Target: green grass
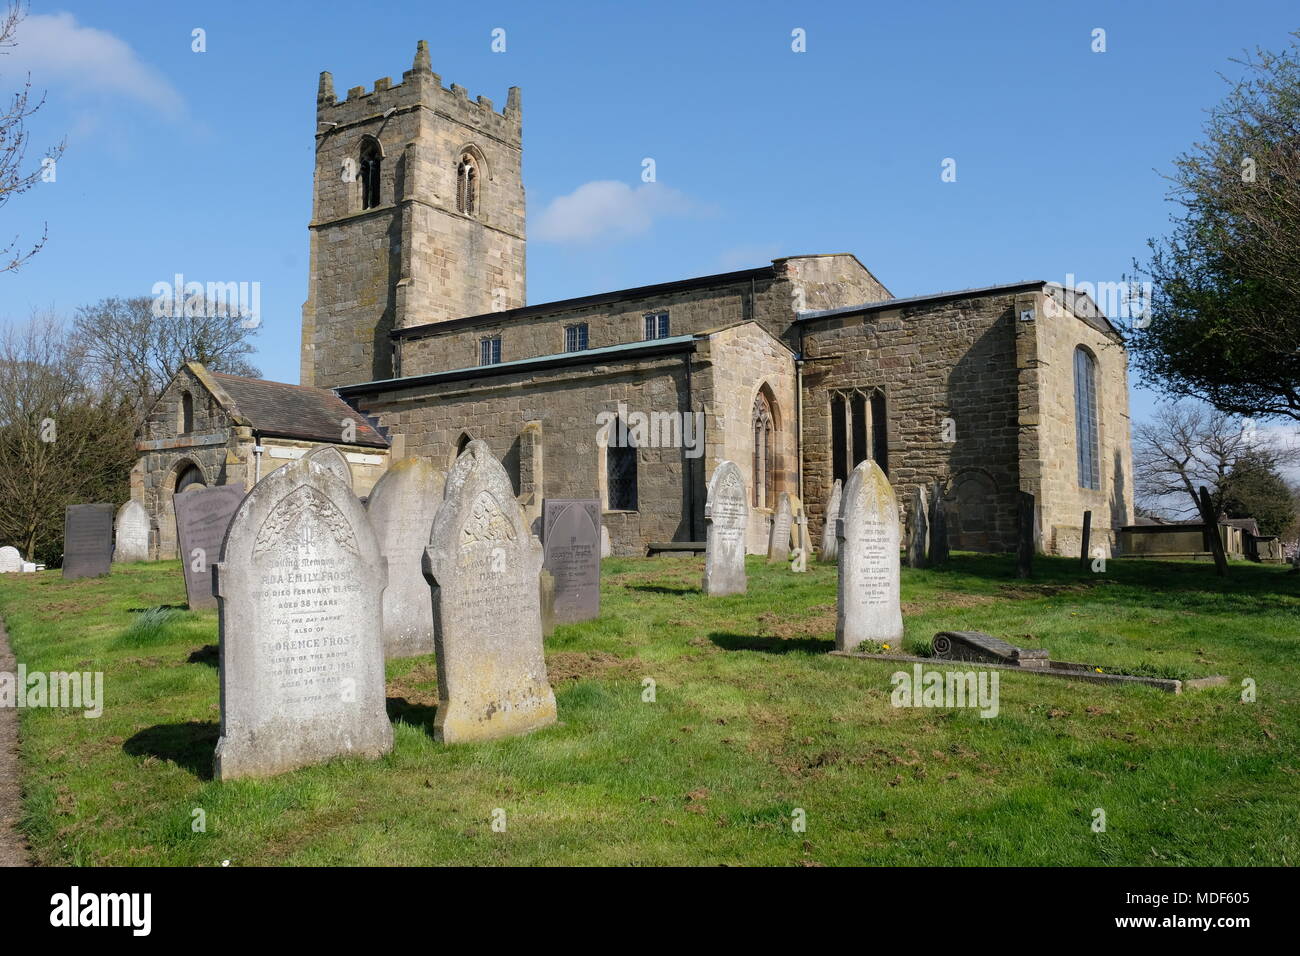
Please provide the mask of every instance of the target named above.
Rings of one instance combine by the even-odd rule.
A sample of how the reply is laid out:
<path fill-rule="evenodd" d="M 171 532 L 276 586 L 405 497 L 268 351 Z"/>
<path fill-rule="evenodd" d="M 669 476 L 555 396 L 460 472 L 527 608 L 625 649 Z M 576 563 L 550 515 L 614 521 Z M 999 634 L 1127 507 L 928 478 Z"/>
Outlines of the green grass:
<path fill-rule="evenodd" d="M 99 720 L 56 709 L 22 711 L 23 826 L 39 863 L 51 864 L 745 864 L 1290 865 L 1300 861 L 1300 670 L 1300 579 L 1281 568 L 1239 565 L 1225 583 L 1206 564 L 1111 561 L 1102 575 L 1062 559 L 1038 559 L 1034 581 L 1016 581 L 1010 557 L 957 555 L 947 571 L 903 571 L 905 653 L 925 653 L 938 629 L 976 629 L 1110 671 L 1182 677 L 1226 674 L 1230 685 L 1173 696 L 1145 687 L 1108 687 L 1003 672 L 999 716 L 983 720 L 973 710 L 895 709 L 889 704 L 891 663 L 832 657 L 836 569 L 813 564 L 804 576 L 751 559 L 749 595 L 709 600 L 699 592 L 700 559 L 611 559 L 604 562 L 602 618 L 558 629 L 546 647 L 561 723 L 530 736 L 482 745 L 442 746 L 429 735 L 438 690 L 432 657 L 391 662 L 387 670 L 396 748 L 381 761 L 342 760 L 264 781 L 212 782 L 210 765 L 219 722 L 216 613 L 150 609 L 184 604 L 179 563 L 127 565 L 108 578 L 63 583 L 57 572 L 0 578 L 0 607 L 18 658 L 31 670 L 103 670 L 107 703 Z M 1258 702 L 1241 703 L 1241 680 L 1257 682 Z M 1107 832 L 1092 833 L 1092 811 L 1106 810 Z M 795 809 L 806 812 L 806 833 L 790 827 Z M 491 828 L 496 809 L 505 810 L 506 831 Z M 645 679 L 654 680 L 655 702 L 643 702 Z M 195 810 L 206 816 L 206 832 L 193 832 Z"/>

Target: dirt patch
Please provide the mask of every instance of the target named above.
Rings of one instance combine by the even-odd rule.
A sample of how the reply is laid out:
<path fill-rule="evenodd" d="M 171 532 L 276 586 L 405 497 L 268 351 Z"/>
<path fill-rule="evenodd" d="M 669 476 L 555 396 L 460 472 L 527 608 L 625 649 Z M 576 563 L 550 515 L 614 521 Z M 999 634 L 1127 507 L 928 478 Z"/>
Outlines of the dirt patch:
<path fill-rule="evenodd" d="M 402 698 L 410 705 L 436 707 L 438 702 L 437 669 L 435 663 L 423 663 L 403 675 L 388 682 L 387 695 L 394 698 Z M 432 684 L 432 688 L 416 686 Z"/>
<path fill-rule="evenodd" d="M 631 663 L 629 660 L 607 652 L 573 652 L 565 651 L 546 654 L 547 675 L 552 686 L 585 678 L 615 676 L 628 670 Z"/>
<path fill-rule="evenodd" d="M 1013 599 L 1029 599 L 1043 597 L 1051 597 L 1066 593 L 1083 593 L 1091 590 L 1092 585 L 1079 584 L 1063 585 L 1022 583 L 1013 585 L 1000 585 L 999 589 L 1005 597 Z"/>
<path fill-rule="evenodd" d="M 835 633 L 837 622 L 836 607 L 828 604 L 810 607 L 805 616 L 793 618 L 779 612 L 771 611 L 761 613 L 758 617 L 757 635 L 788 639 L 819 637 Z"/>
<path fill-rule="evenodd" d="M 16 828 L 21 815 L 21 805 L 18 775 L 18 710 L 12 707 L 0 708 L 0 866 L 29 866 L 26 843 Z M 0 672 L 16 674 L 17 668 L 3 623 L 0 621 Z"/>

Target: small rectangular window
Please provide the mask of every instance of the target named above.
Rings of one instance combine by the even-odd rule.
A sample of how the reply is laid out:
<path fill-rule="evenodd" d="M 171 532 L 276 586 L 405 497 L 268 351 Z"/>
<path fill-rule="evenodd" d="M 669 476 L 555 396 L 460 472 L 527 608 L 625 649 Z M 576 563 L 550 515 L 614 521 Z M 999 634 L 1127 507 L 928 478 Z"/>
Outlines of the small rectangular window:
<path fill-rule="evenodd" d="M 649 313 L 645 315 L 645 336 L 646 340 L 660 339 L 669 337 L 669 314 L 666 310 L 661 312 Z"/>
<path fill-rule="evenodd" d="M 588 349 L 588 323 L 579 323 L 565 328 L 565 352 L 571 352 Z"/>
<path fill-rule="evenodd" d="M 500 336 L 482 338 L 480 345 L 480 365 L 488 365 L 501 363 L 501 340 Z"/>

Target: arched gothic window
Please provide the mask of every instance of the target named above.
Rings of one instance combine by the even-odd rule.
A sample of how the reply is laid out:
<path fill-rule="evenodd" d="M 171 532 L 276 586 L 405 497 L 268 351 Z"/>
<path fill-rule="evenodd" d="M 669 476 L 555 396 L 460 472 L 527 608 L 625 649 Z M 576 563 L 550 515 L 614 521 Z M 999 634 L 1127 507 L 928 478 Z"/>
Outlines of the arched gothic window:
<path fill-rule="evenodd" d="M 471 217 L 475 216 L 479 205 L 480 171 L 476 160 L 473 154 L 466 152 L 462 156 L 457 168 L 457 211 Z"/>
<path fill-rule="evenodd" d="M 362 141 L 359 159 L 358 175 L 361 183 L 362 209 L 376 208 L 380 203 L 380 177 L 382 162 L 382 156 L 378 142 L 371 138 Z"/>
<path fill-rule="evenodd" d="M 755 399 L 752 412 L 753 456 L 752 482 L 753 486 L 752 501 L 755 508 L 774 508 L 776 498 L 775 485 L 776 468 L 775 427 L 771 404 L 766 394 L 761 389 Z"/>
<path fill-rule="evenodd" d="M 1074 356 L 1076 436 L 1079 487 L 1096 490 L 1100 488 L 1097 406 L 1095 360 L 1088 350 L 1081 346 L 1076 348 Z"/>

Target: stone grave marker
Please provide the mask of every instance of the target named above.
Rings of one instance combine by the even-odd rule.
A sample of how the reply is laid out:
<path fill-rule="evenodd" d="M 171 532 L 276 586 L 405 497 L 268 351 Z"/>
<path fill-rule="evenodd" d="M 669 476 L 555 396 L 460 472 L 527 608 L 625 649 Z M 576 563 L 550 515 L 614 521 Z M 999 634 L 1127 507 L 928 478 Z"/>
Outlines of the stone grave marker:
<path fill-rule="evenodd" d="M 436 512 L 442 501 L 446 474 L 428 457 L 408 457 L 393 463 L 374 486 L 366 502 L 366 510 L 388 568 L 388 585 L 383 596 L 383 622 L 385 653 L 390 659 L 434 653 L 432 609 L 428 587 L 423 574 L 423 555 Z"/>
<path fill-rule="evenodd" d="M 62 573 L 64 580 L 105 575 L 110 572 L 113 550 L 113 524 L 115 507 L 108 503 L 68 505 L 65 515 L 64 550 Z"/>
<path fill-rule="evenodd" d="M 349 488 L 353 488 L 353 479 L 351 469 L 343 453 L 336 447 L 332 445 L 322 445 L 303 456 L 327 468 L 347 484 Z"/>
<path fill-rule="evenodd" d="M 821 537 L 821 547 L 817 560 L 827 563 L 831 563 L 836 561 L 838 550 L 838 540 L 836 536 L 836 526 L 839 516 L 842 493 L 842 483 L 840 479 L 835 479 L 824 517 L 824 524 Z"/>
<path fill-rule="evenodd" d="M 1035 528 L 1036 520 L 1035 495 L 1020 490 L 1017 502 L 1017 526 L 1018 536 L 1017 559 L 1017 575 L 1021 578 L 1031 577 L 1035 547 Z"/>
<path fill-rule="evenodd" d="M 738 466 L 733 461 L 723 460 L 716 468 L 709 482 L 704 513 L 706 524 L 706 546 L 703 588 L 706 595 L 715 596 L 746 593 L 747 587 L 745 563 L 749 506 L 743 477 Z"/>
<path fill-rule="evenodd" d="M 1030 668 L 1050 668 L 1049 652 L 1042 648 L 1027 649 L 1015 646 L 1005 641 L 982 632 L 972 631 L 944 631 L 935 634 L 932 640 L 933 655 L 935 659 L 997 664 Z"/>
<path fill-rule="evenodd" d="M 24 564 L 20 552 L 13 546 L 0 547 L 0 573 L 22 572 Z"/>
<path fill-rule="evenodd" d="M 790 546 L 792 550 L 802 549 L 806 558 L 812 551 L 811 540 L 807 526 L 805 506 L 798 494 L 790 493 L 791 517 L 791 535 Z"/>
<path fill-rule="evenodd" d="M 556 626 L 555 605 L 556 586 L 554 576 L 543 567 L 539 579 L 540 604 L 543 638 L 552 636 Z"/>
<path fill-rule="evenodd" d="M 807 569 L 807 562 L 809 538 L 806 515 L 801 509 L 795 516 L 795 538 L 798 543 L 791 551 L 790 558 L 791 558 L 790 571 L 797 573 L 804 573 Z"/>
<path fill-rule="evenodd" d="M 243 500 L 231 523 L 213 580 L 219 603 L 220 641 L 221 733 L 214 760 L 218 780 L 267 776 L 343 756 L 378 757 L 391 750 L 393 733 L 386 711 L 381 595 L 386 584 L 386 566 L 364 510 L 349 488 L 328 469 L 303 458 L 265 476 Z"/>
<path fill-rule="evenodd" d="M 543 652 L 539 578 L 543 559 L 542 547 L 528 529 L 525 516 L 514 495 L 509 476 L 482 440 L 470 441 L 449 472 L 444 500 L 435 517 L 423 567 L 432 592 L 440 700 L 434 726 L 435 738 L 446 743 L 483 740 L 528 732 L 556 722 L 555 698 L 547 677 Z"/>
<path fill-rule="evenodd" d="M 899 518 L 896 498 L 887 478 L 874 461 L 866 460 L 853 470 L 844 489 L 839 527 L 838 586 L 836 650 L 851 651 L 864 641 L 891 643 L 891 649 L 898 650 L 903 634 L 900 600 Z"/>
<path fill-rule="evenodd" d="M 610 557 L 612 553 L 611 544 L 608 529 L 602 523 L 601 528 L 601 558 Z"/>
<path fill-rule="evenodd" d="M 191 609 L 215 607 L 217 602 L 212 590 L 212 566 L 219 558 L 224 537 L 233 517 L 245 495 L 244 485 L 238 484 L 207 487 L 195 486 L 174 496 L 178 546 L 186 587 L 188 604 Z"/>
<path fill-rule="evenodd" d="M 944 502 L 942 481 L 935 481 L 932 487 L 932 499 L 930 505 L 930 529 L 928 563 L 932 566 L 940 566 L 948 563 L 949 555 L 946 502 Z"/>
<path fill-rule="evenodd" d="M 768 563 L 783 563 L 788 561 L 793 517 L 789 492 L 781 492 L 778 499 L 778 504 L 772 520 L 769 540 Z"/>
<path fill-rule="evenodd" d="M 570 623 L 598 617 L 600 609 L 600 503 L 595 499 L 544 499 L 542 512 L 544 567 L 554 578 L 554 614 L 556 623 Z"/>
<path fill-rule="evenodd" d="M 909 534 L 907 551 L 909 568 L 925 568 L 929 548 L 928 503 L 924 485 L 917 485 L 913 491 L 908 524 Z"/>
<path fill-rule="evenodd" d="M 132 500 L 127 502 L 118 510 L 115 522 L 115 547 L 113 557 L 113 563 L 121 563 L 145 561 L 149 559 L 150 518 L 146 509 L 138 502 Z"/>

